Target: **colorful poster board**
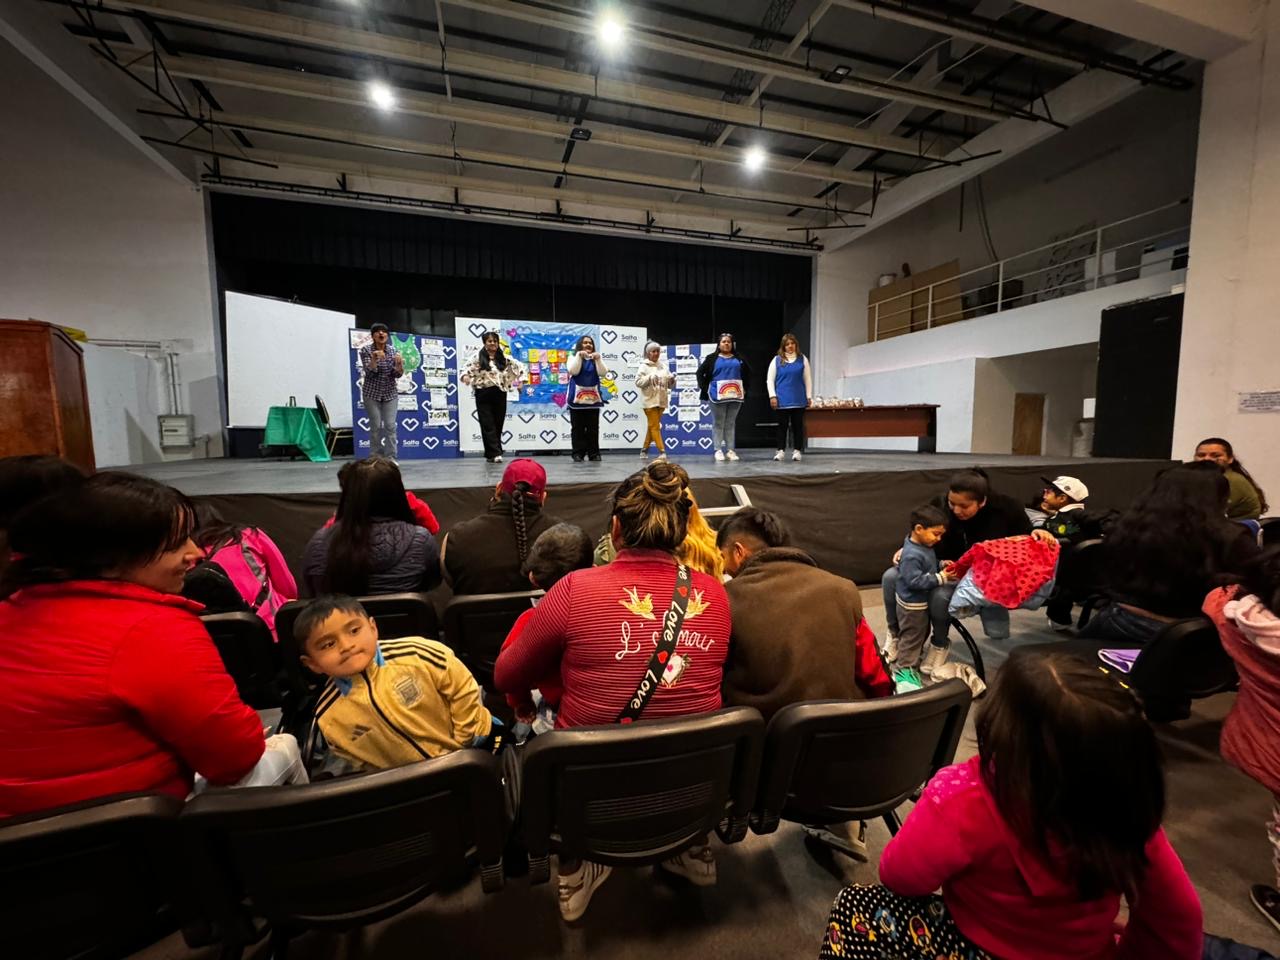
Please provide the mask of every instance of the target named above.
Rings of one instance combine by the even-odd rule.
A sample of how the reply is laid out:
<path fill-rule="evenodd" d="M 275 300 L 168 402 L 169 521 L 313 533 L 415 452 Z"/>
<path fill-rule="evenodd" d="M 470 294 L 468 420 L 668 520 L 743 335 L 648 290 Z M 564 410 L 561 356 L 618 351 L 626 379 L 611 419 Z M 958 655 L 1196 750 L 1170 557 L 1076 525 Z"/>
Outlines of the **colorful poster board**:
<path fill-rule="evenodd" d="M 716 350 L 715 344 L 678 344 L 666 346 L 665 351 L 670 370 L 678 377 L 662 422 L 663 440 L 667 455 L 674 458 L 713 454 L 713 429 L 711 403 L 701 399 L 696 379 L 696 372 L 703 358 Z"/>

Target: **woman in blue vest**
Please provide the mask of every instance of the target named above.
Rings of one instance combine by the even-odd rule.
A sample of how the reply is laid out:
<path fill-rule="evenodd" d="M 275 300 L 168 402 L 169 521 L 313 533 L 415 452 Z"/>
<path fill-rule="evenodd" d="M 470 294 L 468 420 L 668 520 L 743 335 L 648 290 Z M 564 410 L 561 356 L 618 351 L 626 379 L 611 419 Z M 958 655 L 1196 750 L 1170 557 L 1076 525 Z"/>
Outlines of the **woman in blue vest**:
<path fill-rule="evenodd" d="M 745 396 L 745 386 L 750 374 L 747 361 L 738 355 L 732 334 L 722 333 L 719 338 L 717 351 L 704 359 L 696 373 L 702 398 L 711 401 L 713 416 L 713 436 L 716 461 L 738 461 L 739 457 L 734 449 L 736 420 Z"/>
<path fill-rule="evenodd" d="M 800 352 L 797 339 L 793 334 L 787 333 L 782 338 L 777 356 L 771 360 L 767 375 L 767 387 L 771 406 L 778 414 L 776 461 L 783 461 L 790 427 L 793 449 L 792 460 L 800 462 L 805 447 L 804 412 L 812 397 L 811 371 L 807 357 Z"/>
<path fill-rule="evenodd" d="M 570 411 L 572 458 L 576 463 L 587 459 L 597 462 L 601 459 L 599 447 L 599 427 L 600 411 L 606 399 L 602 379 L 608 376 L 608 371 L 590 335 L 582 335 L 576 343 L 567 364 L 569 376 L 567 403 Z"/>

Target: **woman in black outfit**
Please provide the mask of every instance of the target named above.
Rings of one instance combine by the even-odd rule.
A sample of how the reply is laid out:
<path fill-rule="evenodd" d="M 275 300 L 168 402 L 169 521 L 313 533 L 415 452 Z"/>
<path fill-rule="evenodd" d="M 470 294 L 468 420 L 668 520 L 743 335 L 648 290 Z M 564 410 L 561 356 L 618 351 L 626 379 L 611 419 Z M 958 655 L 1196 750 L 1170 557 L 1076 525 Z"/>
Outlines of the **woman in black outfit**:
<path fill-rule="evenodd" d="M 1105 543 L 1108 590 L 1112 602 L 1093 618 L 1082 633 L 1081 637 L 1141 644 L 1149 640 L 1172 621 L 1199 616 L 1207 593 L 1238 573 L 1259 551 L 1254 533 L 1224 516 L 1230 486 L 1218 465 L 1207 462 L 1197 462 L 1170 468 L 1157 476 L 1150 487 L 1122 514 Z"/>
<path fill-rule="evenodd" d="M 507 394 L 512 387 L 523 380 L 525 372 L 522 364 L 506 355 L 501 348 L 500 335 L 495 331 L 488 331 L 482 335 L 482 346 L 476 358 L 460 376 L 462 382 L 473 387 L 486 460 L 497 463 L 502 462 L 502 435 L 506 416 Z"/>

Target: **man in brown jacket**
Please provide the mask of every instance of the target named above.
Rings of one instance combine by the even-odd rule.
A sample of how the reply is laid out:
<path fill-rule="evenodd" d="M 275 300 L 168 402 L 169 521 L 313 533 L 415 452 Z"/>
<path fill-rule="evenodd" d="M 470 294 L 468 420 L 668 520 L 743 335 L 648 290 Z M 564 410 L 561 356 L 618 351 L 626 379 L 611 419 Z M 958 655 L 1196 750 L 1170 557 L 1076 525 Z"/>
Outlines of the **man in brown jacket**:
<path fill-rule="evenodd" d="M 887 696 L 893 693 L 893 683 L 869 628 L 864 627 L 859 589 L 851 581 L 819 569 L 811 557 L 791 545 L 787 528 L 775 514 L 746 506 L 734 514 L 720 527 L 716 541 L 732 579 L 726 584 L 732 621 L 729 657 L 721 686 L 724 704 L 756 707 L 768 722 L 779 709 L 795 702 L 828 699 L 864 699 Z M 865 861 L 865 824 L 854 822 L 825 829 L 805 828 L 817 839 Z"/>

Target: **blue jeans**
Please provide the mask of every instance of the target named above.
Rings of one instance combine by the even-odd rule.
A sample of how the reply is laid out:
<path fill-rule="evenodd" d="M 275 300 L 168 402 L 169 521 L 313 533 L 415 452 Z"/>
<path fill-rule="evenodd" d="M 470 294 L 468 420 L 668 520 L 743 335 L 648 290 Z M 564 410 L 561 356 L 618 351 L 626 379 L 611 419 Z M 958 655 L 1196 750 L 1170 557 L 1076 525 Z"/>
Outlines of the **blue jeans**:
<path fill-rule="evenodd" d="M 369 422 L 370 448 L 370 456 L 382 456 L 396 459 L 398 452 L 397 425 L 398 396 L 385 401 L 365 399 L 364 403 Z"/>
<path fill-rule="evenodd" d="M 741 401 L 729 401 L 720 403 L 712 403 L 714 450 L 722 449 L 733 450 L 735 445 L 736 420 L 742 405 Z"/>
<path fill-rule="evenodd" d="M 1082 638 L 1135 643 L 1145 643 L 1151 640 L 1167 626 L 1167 622 L 1144 616 L 1113 602 L 1104 607 L 1093 616 L 1079 635 Z"/>
<path fill-rule="evenodd" d="M 948 647 L 950 642 L 948 636 L 950 615 L 948 609 L 951 597 L 955 590 L 956 582 L 940 584 L 929 593 L 929 616 L 932 626 L 932 643 L 937 646 Z M 984 633 L 989 639 L 998 640 L 1007 639 L 1010 635 L 1009 610 L 997 607 L 987 607 L 979 611 Z M 900 632 L 897 620 L 896 587 L 899 568 L 892 566 L 885 571 L 882 577 L 882 589 L 888 630 L 896 636 Z"/>

